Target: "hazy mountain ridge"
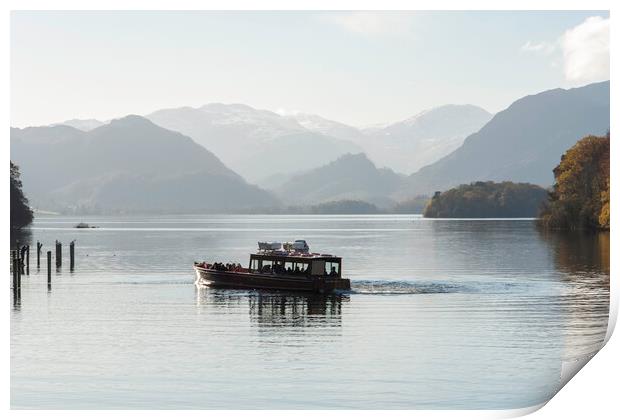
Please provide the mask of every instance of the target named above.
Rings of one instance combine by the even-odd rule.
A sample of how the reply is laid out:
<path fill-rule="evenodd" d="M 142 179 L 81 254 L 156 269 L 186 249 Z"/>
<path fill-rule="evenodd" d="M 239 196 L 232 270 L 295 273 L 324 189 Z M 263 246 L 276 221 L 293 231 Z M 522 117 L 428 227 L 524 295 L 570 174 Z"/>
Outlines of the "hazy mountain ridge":
<path fill-rule="evenodd" d="M 377 168 L 363 153 L 358 154 L 347 154 L 325 165 L 292 177 L 277 189 L 275 191 L 283 202 L 291 204 L 311 204 L 331 201 L 348 200 L 362 200 L 383 207 L 393 204 L 390 195 L 400 187 L 405 179 L 404 175 L 398 174 L 387 168 Z"/>
<path fill-rule="evenodd" d="M 553 183 L 553 168 L 558 164 L 563 153 L 583 137 L 590 134 L 605 134 L 610 128 L 609 91 L 609 81 L 571 89 L 553 89 L 518 99 L 505 110 L 498 113 L 482 129 L 468 137 L 460 148 L 433 164 L 427 166 L 410 176 L 407 182 L 406 194 L 430 193 L 436 190 L 443 190 L 465 183 L 477 181 L 502 181 L 527 182 L 547 187 Z"/>
<path fill-rule="evenodd" d="M 242 104 L 211 103 L 197 108 L 184 107 L 159 110 L 145 116 L 157 125 L 186 135 L 212 152 L 231 168 L 253 182 L 259 182 L 280 173 L 287 177 L 295 173 L 326 164 L 343 154 L 364 152 L 372 159 L 382 165 L 408 173 L 421 166 L 432 162 L 447 154 L 459 146 L 464 137 L 480 125 L 480 118 L 472 109 L 487 114 L 484 110 L 471 106 L 447 106 L 429 110 L 403 121 L 372 129 L 361 129 L 313 114 L 301 113 L 282 115 L 271 111 L 258 109 Z M 80 120 L 75 118 L 56 125 L 68 125 L 83 131 L 90 131 L 107 123 L 94 119 Z M 447 138 L 445 126 L 459 125 Z M 446 120 L 449 108 L 455 123 Z"/>
<path fill-rule="evenodd" d="M 413 173 L 422 167 L 438 160 L 460 147 L 466 137 L 480 129 L 492 118 L 492 114 L 481 108 L 473 105 L 446 105 L 426 110 L 412 117 L 402 121 L 377 127 L 372 127 L 361 130 L 364 135 L 360 140 L 360 144 L 374 161 L 400 172 Z"/>
<path fill-rule="evenodd" d="M 204 139 L 227 150 L 244 171 L 265 182 L 288 205 L 312 205 L 326 201 L 364 200 L 382 207 L 391 206 L 394 202 L 476 181 L 508 181 L 550 185 L 553 179 L 552 171 L 564 151 L 586 134 L 604 134 L 609 128 L 609 81 L 572 89 L 554 89 L 518 99 L 463 142 L 455 133 L 472 129 L 491 114 L 473 105 L 450 105 L 423 112 L 409 119 L 379 127 L 359 129 L 311 114 L 281 115 L 243 105 L 210 104 L 199 108 L 189 107 L 158 111 L 154 114 L 183 131 L 193 130 Z M 212 153 L 180 133 L 164 129 L 142 117 L 130 116 L 85 132 L 66 125 L 11 129 L 11 155 L 22 168 L 25 191 L 54 203 L 73 200 L 86 206 L 107 200 L 122 208 L 121 195 L 132 196 L 123 186 L 140 187 L 145 193 L 129 207 L 170 211 L 156 195 L 157 185 L 165 185 L 171 200 L 189 206 L 206 205 L 203 210 L 274 207 L 279 202 L 274 196 L 247 183 Z M 368 143 L 391 158 L 408 162 L 446 152 L 446 148 L 457 147 L 454 151 L 407 177 L 387 168 L 370 153 L 362 154 L 362 150 L 374 150 Z M 203 204 L 192 191 L 183 195 L 177 190 L 194 191 L 204 190 L 215 191 L 223 198 Z M 442 124 L 447 119 L 455 124 Z M 218 178 L 224 187 L 215 183 Z"/>
<path fill-rule="evenodd" d="M 310 168 L 324 163 L 344 153 L 361 150 L 358 146 L 348 141 L 309 131 L 294 120 L 282 116 L 274 112 L 256 109 L 243 104 L 208 104 L 199 108 L 188 107 L 162 110 L 146 115 L 150 120 L 163 127 L 180 132 L 191 137 L 200 144 L 211 150 L 230 167 L 252 181 L 267 177 L 279 172 L 293 172 Z"/>
<path fill-rule="evenodd" d="M 109 123 L 109 121 L 104 122 L 96 119 L 72 119 L 56 124 L 52 124 L 52 126 L 64 125 L 72 127 L 82 131 L 90 131 L 103 125 Z"/>
<path fill-rule="evenodd" d="M 11 129 L 11 157 L 22 166 L 24 187 L 34 206 L 57 210 L 91 210 L 140 212 L 206 211 L 228 210 L 276 205 L 277 201 L 271 194 L 245 182 L 243 178 L 228 168 L 213 154 L 188 137 L 160 127 L 140 116 L 127 116 L 88 132 L 84 132 L 65 126 Z"/>

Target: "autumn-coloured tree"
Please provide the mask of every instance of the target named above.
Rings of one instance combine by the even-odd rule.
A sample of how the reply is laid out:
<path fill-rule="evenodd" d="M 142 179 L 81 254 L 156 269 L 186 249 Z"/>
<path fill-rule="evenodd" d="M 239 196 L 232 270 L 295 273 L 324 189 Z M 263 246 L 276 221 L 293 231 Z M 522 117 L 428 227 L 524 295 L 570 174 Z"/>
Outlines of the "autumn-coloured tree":
<path fill-rule="evenodd" d="M 547 205 L 540 214 L 540 224 L 545 227 L 573 230 L 590 229 L 609 229 L 610 219 L 610 133 L 603 137 L 589 136 L 580 140 L 562 156 L 560 164 L 554 169 L 555 183 Z"/>
<path fill-rule="evenodd" d="M 22 185 L 20 177 L 19 167 L 11 161 L 10 164 L 10 229 L 18 229 L 28 225 L 33 221 L 33 215 L 32 211 L 28 205 L 28 201 L 22 191 Z"/>

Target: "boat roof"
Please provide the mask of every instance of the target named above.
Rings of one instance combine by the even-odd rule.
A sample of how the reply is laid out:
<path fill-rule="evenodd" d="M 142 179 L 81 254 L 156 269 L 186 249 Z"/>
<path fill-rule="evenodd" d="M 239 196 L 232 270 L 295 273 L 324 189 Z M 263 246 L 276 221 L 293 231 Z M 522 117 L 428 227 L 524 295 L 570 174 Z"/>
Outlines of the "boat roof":
<path fill-rule="evenodd" d="M 341 257 L 329 254 L 311 253 L 305 253 L 297 251 L 273 250 L 275 251 L 259 251 L 251 254 L 251 258 L 263 259 L 272 258 L 282 259 L 309 260 L 319 260 L 340 261 Z"/>

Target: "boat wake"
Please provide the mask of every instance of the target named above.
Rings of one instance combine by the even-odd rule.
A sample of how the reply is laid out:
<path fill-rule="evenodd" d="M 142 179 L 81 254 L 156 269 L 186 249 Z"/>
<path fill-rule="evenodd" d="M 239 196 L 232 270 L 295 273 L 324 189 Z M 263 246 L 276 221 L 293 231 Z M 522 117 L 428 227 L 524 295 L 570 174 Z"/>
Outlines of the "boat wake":
<path fill-rule="evenodd" d="M 481 293 L 510 294 L 517 292 L 523 292 L 535 286 L 536 282 L 517 282 L 499 278 L 493 281 L 484 281 L 469 279 L 461 281 L 448 280 L 444 281 L 421 281 L 399 280 L 351 280 L 351 290 L 347 293 L 354 294 L 394 295 L 403 294 L 425 294 L 458 293 L 477 294 Z"/>
<path fill-rule="evenodd" d="M 365 280 L 351 280 L 351 290 L 348 294 L 364 294 L 381 295 L 404 294 L 426 294 L 449 293 L 464 293 L 473 292 L 474 290 L 466 285 L 450 283 L 422 282 L 390 281 Z"/>

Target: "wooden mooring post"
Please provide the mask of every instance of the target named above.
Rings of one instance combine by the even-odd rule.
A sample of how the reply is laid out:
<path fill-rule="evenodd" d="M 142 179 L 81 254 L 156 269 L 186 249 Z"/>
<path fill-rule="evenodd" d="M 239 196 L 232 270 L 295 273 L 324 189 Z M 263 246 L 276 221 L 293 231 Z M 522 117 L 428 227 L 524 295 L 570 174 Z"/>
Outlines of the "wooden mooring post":
<path fill-rule="evenodd" d="M 21 287 L 21 276 L 23 272 L 23 255 L 18 249 L 17 254 L 17 289 L 18 291 Z"/>
<path fill-rule="evenodd" d="M 57 239 L 56 242 L 56 267 L 59 268 L 62 266 L 62 244 Z"/>
<path fill-rule="evenodd" d="M 47 278 L 48 292 L 51 288 L 51 267 L 52 253 L 51 251 L 47 251 Z"/>
<path fill-rule="evenodd" d="M 70 271 L 73 271 L 74 269 L 74 257 L 75 253 L 74 252 L 75 246 L 75 242 L 74 240 L 70 242 L 69 250 L 70 256 Z"/>
<path fill-rule="evenodd" d="M 26 275 L 30 276 L 29 275 L 29 261 L 30 249 L 30 245 L 27 245 L 26 248 Z"/>
<path fill-rule="evenodd" d="M 38 241 L 37 242 L 37 269 L 41 268 L 40 267 L 40 258 L 42 245 L 43 244 Z"/>

